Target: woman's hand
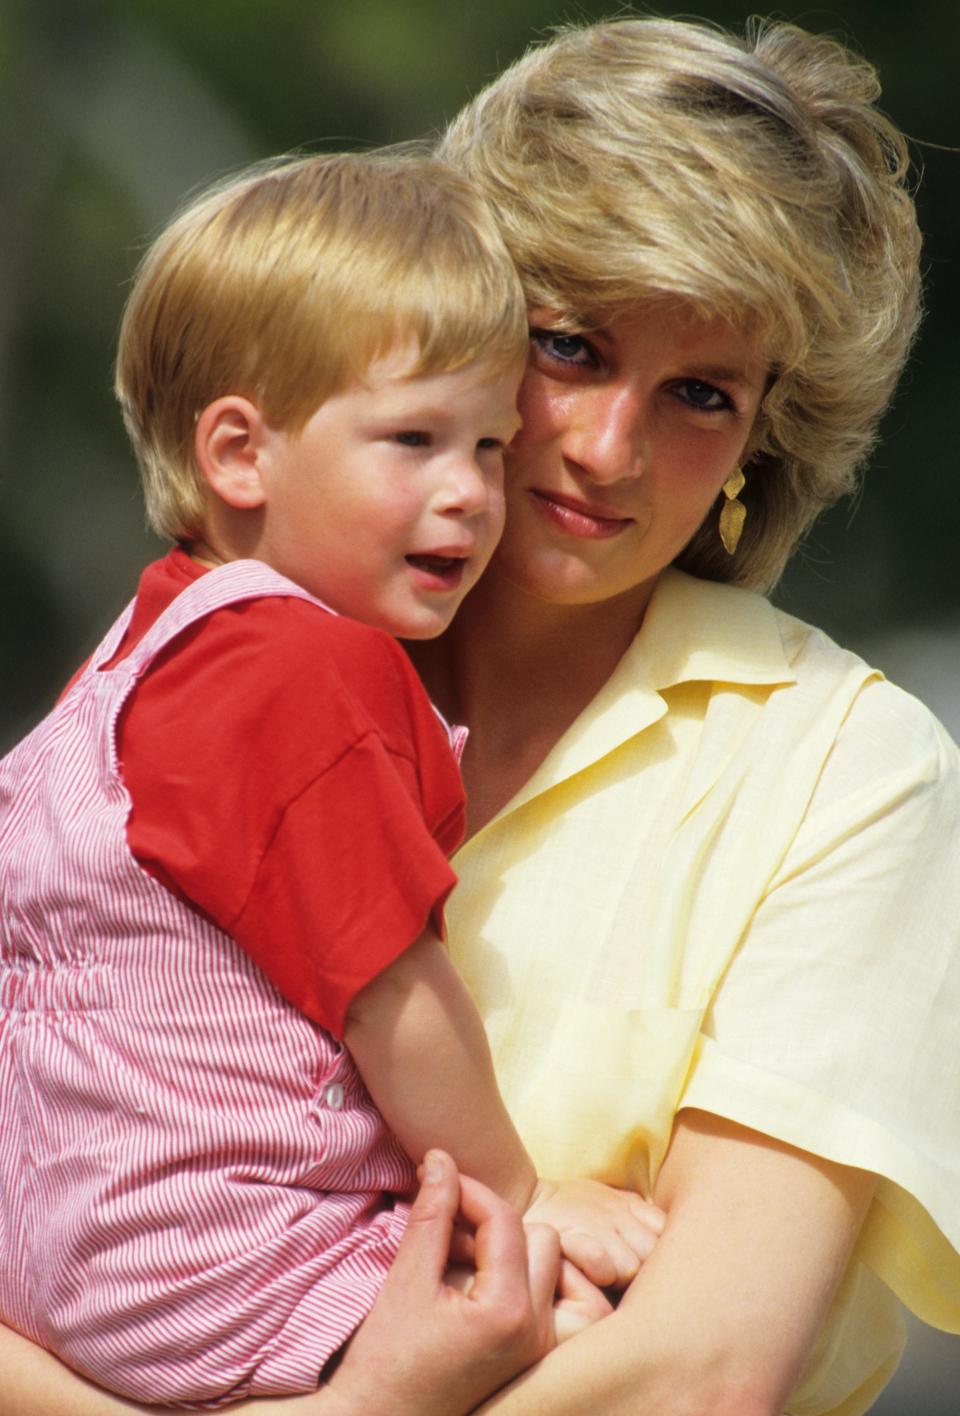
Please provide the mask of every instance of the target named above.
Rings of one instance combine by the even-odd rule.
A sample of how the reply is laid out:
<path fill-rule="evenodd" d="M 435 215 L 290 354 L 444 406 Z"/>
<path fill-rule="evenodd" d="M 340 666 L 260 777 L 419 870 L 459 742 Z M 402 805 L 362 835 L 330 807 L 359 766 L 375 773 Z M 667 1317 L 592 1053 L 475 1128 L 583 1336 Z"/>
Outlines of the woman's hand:
<path fill-rule="evenodd" d="M 402 1416 L 455 1416 L 473 1409 L 477 1403 L 545 1354 L 554 1345 L 553 1304 L 558 1282 L 559 1244 L 555 1231 L 543 1225 L 523 1225 L 515 1212 L 480 1183 L 459 1176 L 446 1153 L 433 1151 L 425 1159 L 420 1192 L 411 1212 L 407 1232 L 376 1304 L 351 1341 L 326 1391 L 343 1399 L 342 1416 Z M 470 1286 L 447 1284 L 445 1274 L 457 1212 L 474 1228 L 472 1251 L 476 1273 Z"/>
<path fill-rule="evenodd" d="M 553 1312 L 553 1326 L 555 1342 L 559 1344 L 575 1336 L 601 1319 L 608 1317 L 614 1312 L 613 1306 L 601 1289 L 584 1276 L 582 1271 L 565 1258 L 561 1264 L 558 1286 Z"/>
<path fill-rule="evenodd" d="M 299 1397 L 248 1401 L 229 1407 L 231 1413 L 249 1412 L 251 1416 L 412 1416 L 462 1416 L 553 1346 L 553 1304 L 560 1262 L 557 1235 L 545 1225 L 524 1227 L 515 1211 L 479 1183 L 459 1178 L 451 1159 L 442 1152 L 430 1152 L 403 1242 L 374 1307 L 354 1336 L 332 1378 L 316 1392 Z M 176 1412 L 138 1405 L 100 1390 L 64 1367 L 53 1356 L 0 1326 L 0 1416 L 131 1416 L 177 1416 Z M 443 1280 L 457 1213 L 475 1230 L 472 1245 L 476 1274 L 469 1293 L 458 1292 Z"/>

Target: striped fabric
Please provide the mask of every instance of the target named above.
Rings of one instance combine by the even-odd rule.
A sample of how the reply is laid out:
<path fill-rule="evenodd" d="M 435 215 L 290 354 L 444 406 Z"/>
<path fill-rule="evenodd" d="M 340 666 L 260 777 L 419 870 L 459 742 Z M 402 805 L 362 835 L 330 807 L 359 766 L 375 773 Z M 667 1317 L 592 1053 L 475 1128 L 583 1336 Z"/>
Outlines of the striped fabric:
<path fill-rule="evenodd" d="M 0 1316 L 98 1383 L 135 1399 L 202 1408 L 245 1396 L 302 1392 L 316 1387 L 321 1367 L 368 1312 L 398 1245 L 406 1207 L 385 1208 L 382 1191 L 408 1191 L 413 1168 L 381 1121 L 347 1052 L 290 1006 L 230 939 L 146 874 L 128 852 L 125 829 L 130 804 L 116 761 L 115 726 L 123 702 L 152 659 L 182 630 L 222 606 L 265 595 L 311 596 L 258 562 L 239 561 L 203 575 L 170 605 L 127 659 L 105 672 L 129 621 L 128 608 L 61 703 L 0 766 Z"/>

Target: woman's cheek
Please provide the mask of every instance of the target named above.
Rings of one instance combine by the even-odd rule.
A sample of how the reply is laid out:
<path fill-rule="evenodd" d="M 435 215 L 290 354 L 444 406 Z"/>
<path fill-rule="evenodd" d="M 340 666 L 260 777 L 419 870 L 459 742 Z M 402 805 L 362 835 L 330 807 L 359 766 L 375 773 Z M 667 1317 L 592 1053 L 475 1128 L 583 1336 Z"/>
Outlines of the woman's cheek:
<path fill-rule="evenodd" d="M 523 425 L 511 444 L 511 454 L 518 448 L 534 446 L 545 438 L 553 436 L 559 431 L 568 415 L 571 390 L 549 379 L 535 368 L 529 368 L 522 382 L 518 396 L 518 409 Z"/>

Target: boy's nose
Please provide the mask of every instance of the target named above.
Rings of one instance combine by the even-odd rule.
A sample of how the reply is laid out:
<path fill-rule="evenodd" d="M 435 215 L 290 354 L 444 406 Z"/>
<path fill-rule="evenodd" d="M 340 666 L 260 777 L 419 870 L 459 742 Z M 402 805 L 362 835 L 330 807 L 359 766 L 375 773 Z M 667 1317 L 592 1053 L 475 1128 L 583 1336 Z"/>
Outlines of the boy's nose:
<path fill-rule="evenodd" d="M 441 497 L 441 509 L 448 514 L 475 515 L 485 510 L 492 490 L 489 477 L 480 466 L 475 457 L 464 455 L 456 458 L 450 465 Z"/>

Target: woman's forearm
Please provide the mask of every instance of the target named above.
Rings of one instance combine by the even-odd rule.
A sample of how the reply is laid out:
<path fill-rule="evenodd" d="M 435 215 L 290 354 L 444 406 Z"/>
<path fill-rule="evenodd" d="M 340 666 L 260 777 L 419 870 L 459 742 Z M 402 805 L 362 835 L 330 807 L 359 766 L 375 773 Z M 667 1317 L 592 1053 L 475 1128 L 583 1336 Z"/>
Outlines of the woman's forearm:
<path fill-rule="evenodd" d="M 555 1349 L 543 1361 L 476 1408 L 475 1416 L 562 1416 L 581 1416 L 586 1409 L 604 1416 L 668 1416 L 670 1406 L 657 1404 L 649 1369 L 641 1377 L 636 1365 L 636 1331 L 619 1310 Z"/>
<path fill-rule="evenodd" d="M 103 1416 L 183 1416 L 182 1409 L 139 1405 L 93 1385 L 66 1367 L 50 1353 L 0 1324 L 0 1416 Z M 347 1397 L 322 1389 L 302 1396 L 241 1402 L 227 1408 L 233 1416 L 355 1416 Z"/>
<path fill-rule="evenodd" d="M 478 1408 L 486 1416 L 575 1416 L 588 1409 L 602 1416 L 690 1416 L 778 1416 L 800 1376 L 847 1261 L 875 1187 L 874 1176 L 820 1160 L 715 1117 L 682 1112 L 654 1196 L 668 1213 L 664 1233 L 615 1314 L 573 1338 Z"/>
<path fill-rule="evenodd" d="M 169 1416 L 162 1407 L 141 1408 L 90 1384 L 65 1367 L 48 1352 L 6 1327 L 0 1325 L 0 1370 L 4 1375 L 0 1388 L 0 1416 L 39 1416 L 55 1412 L 59 1416 L 128 1416 L 141 1410 L 157 1416 Z"/>

